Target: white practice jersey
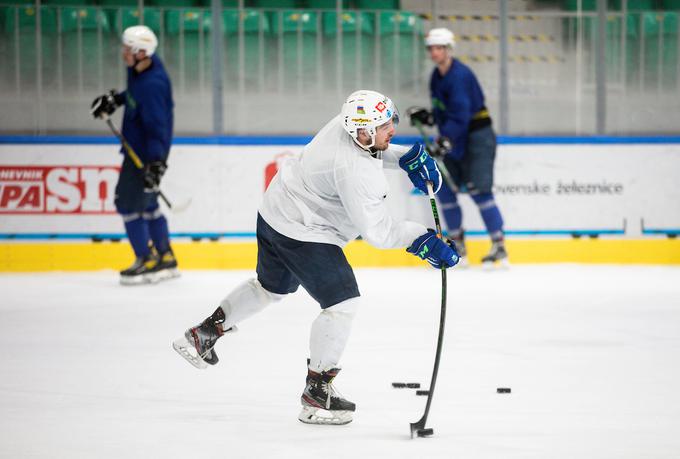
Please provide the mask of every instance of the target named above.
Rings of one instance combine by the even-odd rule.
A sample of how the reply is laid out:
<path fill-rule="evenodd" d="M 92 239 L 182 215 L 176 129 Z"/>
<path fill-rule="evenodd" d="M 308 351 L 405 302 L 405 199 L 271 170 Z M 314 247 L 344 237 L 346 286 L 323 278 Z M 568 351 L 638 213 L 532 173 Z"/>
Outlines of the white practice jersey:
<path fill-rule="evenodd" d="M 419 223 L 407 221 L 396 221 L 389 215 L 385 200 L 388 193 L 388 185 L 382 167 L 398 168 L 398 159 L 409 149 L 402 146 L 392 145 L 382 153 L 382 159 L 376 159 L 356 145 L 348 133 L 342 128 L 340 115 L 333 119 L 304 147 L 301 156 L 284 160 L 265 194 L 263 202 L 259 210 L 261 216 L 273 229 L 287 237 L 301 241 L 327 243 L 342 247 L 359 235 L 371 245 L 381 248 L 392 248 L 407 247 L 419 236 L 427 231 L 426 227 Z"/>

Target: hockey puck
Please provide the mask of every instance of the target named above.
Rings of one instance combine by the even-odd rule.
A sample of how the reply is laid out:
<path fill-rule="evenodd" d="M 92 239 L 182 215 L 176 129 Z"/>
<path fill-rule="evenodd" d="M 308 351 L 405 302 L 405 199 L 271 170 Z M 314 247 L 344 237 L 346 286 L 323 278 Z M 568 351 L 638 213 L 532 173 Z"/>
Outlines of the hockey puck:
<path fill-rule="evenodd" d="M 427 437 L 433 435 L 433 429 L 431 428 L 425 428 L 423 429 L 418 429 L 417 432 L 417 436 L 420 437 Z"/>
<path fill-rule="evenodd" d="M 497 393 L 501 394 L 502 393 L 511 393 L 511 388 L 500 387 L 498 388 L 497 389 Z"/>
<path fill-rule="evenodd" d="M 429 394 L 429 390 L 417 390 L 416 393 L 417 396 L 428 396 Z"/>
<path fill-rule="evenodd" d="M 406 383 L 406 386 L 407 388 L 418 389 L 421 387 L 420 384 L 421 383 Z"/>
<path fill-rule="evenodd" d="M 397 382 L 393 382 L 392 385 L 393 388 L 406 388 L 407 386 L 407 384 L 405 383 Z"/>

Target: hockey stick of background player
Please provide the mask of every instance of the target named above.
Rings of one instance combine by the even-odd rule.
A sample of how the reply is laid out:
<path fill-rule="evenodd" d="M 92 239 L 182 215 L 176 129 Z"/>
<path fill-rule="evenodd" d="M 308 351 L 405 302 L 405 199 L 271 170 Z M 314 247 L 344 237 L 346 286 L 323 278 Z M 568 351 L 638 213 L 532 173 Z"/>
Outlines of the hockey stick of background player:
<path fill-rule="evenodd" d="M 446 166 L 442 160 L 441 162 L 439 157 L 433 156 L 436 163 L 444 180 L 450 189 L 454 192 L 459 192 L 459 190 L 451 176 Z M 418 130 L 429 152 L 434 151 L 434 149 L 428 137 L 424 131 L 422 124 L 419 120 L 414 119 L 413 124 Z"/>
<path fill-rule="evenodd" d="M 101 116 L 105 121 L 114 135 L 118 138 L 130 158 L 136 167 L 140 170 L 144 168 L 144 165 L 139 157 L 127 141 L 123 135 L 116 127 L 108 115 L 104 114 Z M 172 204 L 160 189 L 157 192 L 159 196 L 170 210 L 175 213 L 184 210 L 184 208 L 188 207 L 188 204 L 174 208 Z"/>
<path fill-rule="evenodd" d="M 446 312 L 447 287 L 446 266 L 442 266 L 441 271 L 442 280 L 441 297 L 441 307 L 438 339 L 433 371 L 424 413 L 420 420 L 414 423 L 410 423 L 411 439 L 415 434 L 420 437 L 429 436 L 433 434 L 433 429 L 425 427 L 431 404 L 437 378 L 444 335 Z M 432 182 L 428 181 L 426 182 L 437 234 L 440 239 L 443 238 L 437 206 L 434 194 Z"/>

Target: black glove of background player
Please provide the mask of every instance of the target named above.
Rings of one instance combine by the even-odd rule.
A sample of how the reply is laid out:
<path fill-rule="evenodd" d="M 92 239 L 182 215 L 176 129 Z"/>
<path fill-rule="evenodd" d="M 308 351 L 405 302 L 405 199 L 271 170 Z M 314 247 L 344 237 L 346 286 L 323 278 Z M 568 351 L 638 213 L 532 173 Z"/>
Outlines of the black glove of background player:
<path fill-rule="evenodd" d="M 122 98 L 113 88 L 109 92 L 94 99 L 91 105 L 91 113 L 94 118 L 103 118 L 103 114 L 109 115 L 113 114 L 118 106 L 122 105 Z"/>
<path fill-rule="evenodd" d="M 453 147 L 452 142 L 446 137 L 440 136 L 434 143 L 427 147 L 428 153 L 433 157 L 440 158 L 444 157 L 447 153 L 451 151 Z"/>
<path fill-rule="evenodd" d="M 162 161 L 153 161 L 153 162 L 146 164 L 144 168 L 144 192 L 158 192 L 161 179 L 167 169 L 166 163 Z"/>
<path fill-rule="evenodd" d="M 425 108 L 421 107 L 410 107 L 406 112 L 410 119 L 411 125 L 416 125 L 416 121 L 422 125 L 433 126 L 434 124 L 434 118 L 432 113 Z"/>

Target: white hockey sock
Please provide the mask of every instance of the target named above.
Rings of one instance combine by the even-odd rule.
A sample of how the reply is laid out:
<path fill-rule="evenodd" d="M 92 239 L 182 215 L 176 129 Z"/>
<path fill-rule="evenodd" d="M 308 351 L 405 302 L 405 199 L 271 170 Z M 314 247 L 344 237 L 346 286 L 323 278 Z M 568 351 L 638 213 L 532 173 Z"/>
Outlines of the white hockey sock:
<path fill-rule="evenodd" d="M 323 310 L 315 320 L 312 325 L 310 339 L 310 361 L 309 368 L 317 373 L 337 367 L 341 356 L 343 352 L 350 334 L 352 322 L 359 303 L 359 296 L 344 301 Z"/>
<path fill-rule="evenodd" d="M 259 312 L 272 302 L 281 300 L 285 295 L 277 294 L 270 292 L 263 288 L 257 279 L 251 279 L 236 287 L 221 303 L 220 306 L 224 312 L 225 316 L 225 320 L 222 326 L 225 331 L 231 327 Z"/>

